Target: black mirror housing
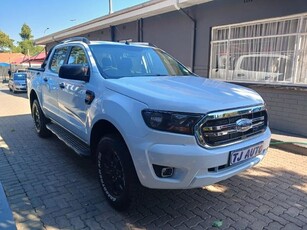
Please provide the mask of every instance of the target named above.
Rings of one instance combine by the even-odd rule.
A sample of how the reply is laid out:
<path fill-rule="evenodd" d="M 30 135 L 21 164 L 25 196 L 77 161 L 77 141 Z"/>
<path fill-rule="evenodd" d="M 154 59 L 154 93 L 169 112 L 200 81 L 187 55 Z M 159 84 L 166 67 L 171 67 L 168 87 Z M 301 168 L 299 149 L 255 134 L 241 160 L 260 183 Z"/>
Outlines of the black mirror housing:
<path fill-rule="evenodd" d="M 61 66 L 59 72 L 59 77 L 65 79 L 78 80 L 88 82 L 90 74 L 89 73 L 89 67 L 81 64 L 65 64 Z"/>

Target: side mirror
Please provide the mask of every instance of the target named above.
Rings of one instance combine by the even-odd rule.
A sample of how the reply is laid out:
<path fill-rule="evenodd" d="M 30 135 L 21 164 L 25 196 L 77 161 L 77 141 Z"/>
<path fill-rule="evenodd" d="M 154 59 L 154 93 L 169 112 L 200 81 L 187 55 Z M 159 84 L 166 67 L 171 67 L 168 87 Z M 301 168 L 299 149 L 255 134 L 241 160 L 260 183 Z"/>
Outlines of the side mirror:
<path fill-rule="evenodd" d="M 59 77 L 61 78 L 74 80 L 78 80 L 88 82 L 90 74 L 89 73 L 89 67 L 81 64 L 65 64 L 61 66 L 59 72 Z"/>

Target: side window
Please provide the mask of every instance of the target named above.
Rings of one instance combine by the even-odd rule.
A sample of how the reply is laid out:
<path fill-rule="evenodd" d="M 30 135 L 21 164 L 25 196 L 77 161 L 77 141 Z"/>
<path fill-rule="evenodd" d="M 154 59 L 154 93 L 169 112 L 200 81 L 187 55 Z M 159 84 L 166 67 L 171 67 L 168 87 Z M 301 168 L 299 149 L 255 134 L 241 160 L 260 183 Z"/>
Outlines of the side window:
<path fill-rule="evenodd" d="M 67 47 L 64 47 L 56 49 L 51 60 L 50 69 L 54 72 L 58 73 L 60 68 L 64 63 L 66 56 L 68 48 Z"/>
<path fill-rule="evenodd" d="M 68 64 L 82 64 L 87 66 L 88 64 L 88 63 L 85 52 L 84 51 L 81 47 L 76 46 L 72 48 L 70 54 L 68 61 Z"/>

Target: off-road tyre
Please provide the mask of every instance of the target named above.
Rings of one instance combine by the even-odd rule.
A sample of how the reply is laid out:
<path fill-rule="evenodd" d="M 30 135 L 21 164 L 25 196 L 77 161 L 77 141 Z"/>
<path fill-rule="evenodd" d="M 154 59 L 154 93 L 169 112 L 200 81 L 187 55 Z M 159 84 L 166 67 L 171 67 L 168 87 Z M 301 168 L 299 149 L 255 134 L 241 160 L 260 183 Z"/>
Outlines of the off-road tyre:
<path fill-rule="evenodd" d="M 32 115 L 35 127 L 37 133 L 40 137 L 45 138 L 49 137 L 51 134 L 51 132 L 47 129 L 46 124 L 50 122 L 50 120 L 45 117 L 37 99 L 36 98 L 33 102 L 32 107 Z"/>
<path fill-rule="evenodd" d="M 134 200 L 140 187 L 140 184 L 138 179 L 136 173 L 129 151 L 123 139 L 118 135 L 108 135 L 101 138 L 97 146 L 96 154 L 97 160 L 97 166 L 100 184 L 107 200 L 109 204 L 117 210 L 122 211 L 128 209 L 130 205 Z"/>

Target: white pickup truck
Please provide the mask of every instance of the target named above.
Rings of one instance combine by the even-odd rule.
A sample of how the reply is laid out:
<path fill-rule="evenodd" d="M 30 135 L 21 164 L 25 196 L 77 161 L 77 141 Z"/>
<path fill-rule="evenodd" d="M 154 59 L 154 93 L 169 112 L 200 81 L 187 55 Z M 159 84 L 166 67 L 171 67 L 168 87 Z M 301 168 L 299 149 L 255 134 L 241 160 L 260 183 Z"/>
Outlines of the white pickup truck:
<path fill-rule="evenodd" d="M 82 156 L 95 156 L 100 182 L 108 202 L 119 211 L 128 207 L 140 184 L 148 188 L 163 189 L 184 189 L 201 187 L 224 180 L 245 170 L 259 163 L 267 153 L 271 135 L 268 125 L 267 112 L 262 98 L 254 91 L 240 86 L 211 80 L 197 76 L 161 49 L 142 44 L 87 41 L 85 38 L 72 38 L 57 45 L 51 50 L 41 68 L 32 71 L 32 75 L 28 80 L 28 94 L 36 130 L 39 136 L 48 137 L 52 132 Z"/>

